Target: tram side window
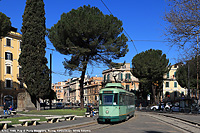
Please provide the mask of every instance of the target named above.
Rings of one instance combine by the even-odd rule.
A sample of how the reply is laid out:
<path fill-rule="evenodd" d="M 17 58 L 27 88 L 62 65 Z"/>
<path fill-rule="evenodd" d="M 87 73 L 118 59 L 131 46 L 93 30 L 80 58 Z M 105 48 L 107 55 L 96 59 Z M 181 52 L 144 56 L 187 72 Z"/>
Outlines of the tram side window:
<path fill-rule="evenodd" d="M 124 105 L 125 103 L 125 95 L 121 94 L 119 96 L 119 105 Z"/>
<path fill-rule="evenodd" d="M 129 96 L 125 95 L 125 105 L 128 105 L 129 102 L 128 97 Z"/>
<path fill-rule="evenodd" d="M 119 105 L 123 105 L 123 98 L 121 93 L 119 96 Z"/>
<path fill-rule="evenodd" d="M 114 96 L 114 100 L 113 105 L 118 105 L 118 94 L 115 94 Z"/>

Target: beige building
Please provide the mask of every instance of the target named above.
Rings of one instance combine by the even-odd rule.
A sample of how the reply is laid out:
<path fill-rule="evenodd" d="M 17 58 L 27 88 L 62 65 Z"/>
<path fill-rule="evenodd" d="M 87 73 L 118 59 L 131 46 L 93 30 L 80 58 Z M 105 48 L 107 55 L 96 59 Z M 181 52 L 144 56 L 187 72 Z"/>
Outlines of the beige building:
<path fill-rule="evenodd" d="M 64 94 L 65 92 L 63 87 L 67 84 L 66 83 L 64 80 L 63 82 L 59 82 L 52 85 L 54 86 L 52 86 L 54 91 L 56 94 L 57 99 L 53 101 L 54 103 L 59 102 L 63 102 L 64 96 Z"/>
<path fill-rule="evenodd" d="M 18 62 L 19 56 L 21 52 L 20 44 L 21 44 L 22 35 L 19 33 L 18 33 L 16 28 L 12 28 L 10 33 L 6 36 L 0 39 L 0 94 L 1 92 L 0 103 L 2 106 L 3 102 L 5 102 L 9 105 L 11 105 L 16 106 L 17 102 L 17 94 L 21 92 L 24 92 L 24 84 L 22 83 L 22 79 L 20 74 L 21 68 L 21 67 Z"/>
<path fill-rule="evenodd" d="M 176 97 L 180 97 L 184 95 L 186 96 L 187 94 L 187 90 L 186 88 L 182 88 L 178 83 L 176 80 L 176 71 L 178 68 L 179 67 L 178 64 L 174 64 L 176 65 L 172 65 L 170 71 L 166 74 L 164 75 L 163 90 L 163 95 L 165 99 L 167 97 L 173 99 L 171 100 L 175 100 Z"/>
<path fill-rule="evenodd" d="M 72 104 L 79 103 L 80 103 L 80 84 L 79 82 L 80 78 L 71 78 L 73 79 L 68 79 L 68 80 L 65 86 L 64 85 L 65 94 L 65 98 L 64 102 L 69 103 L 74 103 Z"/>
<path fill-rule="evenodd" d="M 136 77 L 132 75 L 130 65 L 130 63 L 125 63 L 120 69 L 116 69 L 114 68 L 105 70 L 102 72 L 103 76 L 103 81 L 105 86 L 106 83 L 113 82 L 118 82 L 122 84 L 125 88 L 126 90 L 131 91 L 137 91 L 139 88 L 139 81 Z"/>
<path fill-rule="evenodd" d="M 99 104 L 98 103 L 99 97 L 99 92 L 102 87 L 103 77 L 92 77 L 90 78 L 85 80 L 84 87 L 84 103 L 87 104 L 91 103 L 95 105 Z"/>

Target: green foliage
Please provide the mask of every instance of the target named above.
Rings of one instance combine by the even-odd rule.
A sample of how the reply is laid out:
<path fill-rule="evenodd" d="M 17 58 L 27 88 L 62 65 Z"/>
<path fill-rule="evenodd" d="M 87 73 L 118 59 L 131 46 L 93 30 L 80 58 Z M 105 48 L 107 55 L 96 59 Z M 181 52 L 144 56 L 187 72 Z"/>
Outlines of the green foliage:
<path fill-rule="evenodd" d="M 23 79 L 25 83 L 27 86 L 27 90 L 31 96 L 37 98 L 35 99 L 42 98 L 47 95 L 50 95 L 51 89 L 50 87 L 49 89 L 49 72 L 50 72 L 46 64 L 47 64 L 47 60 L 45 56 L 46 51 L 45 50 L 46 44 L 45 37 L 46 33 L 45 18 L 44 4 L 43 0 L 27 0 L 25 10 L 23 16 L 23 21 L 22 25 L 23 25 L 21 30 L 23 35 L 22 38 L 22 46 L 21 44 L 22 53 L 21 51 L 19 62 L 22 67 L 22 73 Z"/>
<path fill-rule="evenodd" d="M 188 65 L 189 67 L 189 75 L 190 89 L 196 89 L 197 87 L 197 59 L 196 57 L 186 62 L 188 63 L 184 64 L 183 64 L 180 66 L 179 67 L 176 72 L 176 79 L 180 86 L 184 88 L 188 88 Z M 199 58 L 199 62 L 198 66 L 200 66 L 200 60 Z M 200 80 L 200 75 L 198 75 L 199 77 Z M 200 85 L 200 81 L 198 81 L 199 83 Z"/>
<path fill-rule="evenodd" d="M 112 59 L 118 59 L 126 54 L 128 50 L 126 43 L 127 39 L 124 34 L 120 34 L 123 30 L 122 26 L 122 22 L 115 17 L 111 15 L 104 15 L 97 7 L 83 6 L 85 7 L 80 7 L 76 10 L 73 10 L 67 13 L 63 13 L 60 20 L 54 26 L 49 29 L 49 33 L 48 37 L 58 51 L 63 54 L 68 55 L 72 55 L 71 60 L 67 60 L 64 62 L 65 68 L 72 70 L 77 70 L 82 71 L 83 67 L 90 61 L 102 62 L 110 65 Z"/>
<path fill-rule="evenodd" d="M 4 13 L 0 12 L 0 38 L 6 35 L 8 35 L 6 34 L 10 31 L 11 27 L 11 23 L 10 18 L 5 15 Z"/>
<path fill-rule="evenodd" d="M 161 53 L 163 52 L 160 50 L 155 50 L 151 49 L 144 52 L 140 53 L 133 57 L 132 62 L 133 69 L 132 70 L 132 74 L 139 79 L 140 83 L 140 89 L 147 93 L 152 93 L 152 89 L 151 91 L 152 86 L 162 86 L 163 76 L 166 73 L 170 70 L 169 59 L 166 59 L 166 55 Z"/>
<path fill-rule="evenodd" d="M 88 64 L 94 65 L 92 63 L 104 63 L 109 66 L 115 64 L 111 61 L 125 56 L 128 51 L 128 46 L 126 43 L 128 39 L 122 32 L 123 30 L 122 26 L 122 22 L 112 15 L 104 15 L 98 8 L 94 7 L 87 6 L 83 6 L 78 8 L 77 10 L 74 9 L 67 13 L 62 13 L 60 21 L 48 30 L 48 36 L 50 40 L 53 44 L 56 50 L 63 54 L 68 55 L 72 55 L 70 60 L 65 59 L 64 66 L 67 69 L 71 72 L 75 70 L 82 71 L 81 78 L 80 86 L 81 90 L 81 107 L 83 107 L 83 82 L 86 69 Z"/>

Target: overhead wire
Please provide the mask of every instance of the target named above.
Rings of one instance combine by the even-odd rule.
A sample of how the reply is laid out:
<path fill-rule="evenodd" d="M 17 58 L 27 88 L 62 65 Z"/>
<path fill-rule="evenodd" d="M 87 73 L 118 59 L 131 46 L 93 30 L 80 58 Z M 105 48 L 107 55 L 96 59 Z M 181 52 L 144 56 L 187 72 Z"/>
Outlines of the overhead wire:
<path fill-rule="evenodd" d="M 138 52 L 136 47 L 134 43 L 132 38 L 130 36 L 126 31 L 127 30 L 123 29 L 125 33 L 133 44 L 134 47 L 138 55 Z M 103 1 L 103 0 L 100 1 L 103 3 L 103 4 L 107 9 L 110 13 L 111 14 L 114 16 L 110 9 L 108 7 Z"/>

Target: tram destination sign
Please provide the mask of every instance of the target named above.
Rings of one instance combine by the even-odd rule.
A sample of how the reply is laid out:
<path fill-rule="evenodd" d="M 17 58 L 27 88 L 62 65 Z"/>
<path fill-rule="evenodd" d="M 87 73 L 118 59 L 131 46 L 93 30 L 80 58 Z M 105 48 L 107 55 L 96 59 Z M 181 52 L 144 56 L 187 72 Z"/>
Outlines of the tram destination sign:
<path fill-rule="evenodd" d="M 103 93 L 113 93 L 113 91 L 103 91 Z"/>

